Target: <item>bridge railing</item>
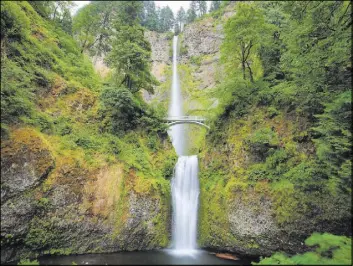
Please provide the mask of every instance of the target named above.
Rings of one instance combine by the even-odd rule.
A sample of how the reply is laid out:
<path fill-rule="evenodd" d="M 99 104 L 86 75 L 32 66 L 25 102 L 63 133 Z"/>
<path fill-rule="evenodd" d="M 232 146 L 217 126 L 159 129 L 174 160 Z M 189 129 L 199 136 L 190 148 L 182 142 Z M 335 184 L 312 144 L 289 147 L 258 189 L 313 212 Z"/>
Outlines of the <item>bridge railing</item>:
<path fill-rule="evenodd" d="M 203 117 L 199 116 L 167 116 L 169 117 L 165 117 L 164 120 L 169 121 L 205 121 L 207 120 Z"/>

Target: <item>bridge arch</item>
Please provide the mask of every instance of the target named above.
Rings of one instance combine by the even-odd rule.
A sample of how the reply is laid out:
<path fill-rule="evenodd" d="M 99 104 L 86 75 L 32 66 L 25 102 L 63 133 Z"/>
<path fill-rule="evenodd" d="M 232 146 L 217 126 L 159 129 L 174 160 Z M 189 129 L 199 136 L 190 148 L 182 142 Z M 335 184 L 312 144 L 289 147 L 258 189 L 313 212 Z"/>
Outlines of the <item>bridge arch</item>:
<path fill-rule="evenodd" d="M 169 126 L 171 126 L 179 124 L 194 124 L 205 127 L 205 128 L 210 129 L 210 127 L 205 124 L 201 122 L 195 121 L 174 121 L 166 124 Z"/>
<path fill-rule="evenodd" d="M 205 123 L 206 119 L 204 117 L 194 116 L 172 116 L 164 118 L 168 126 L 171 126 L 179 124 L 194 124 L 205 127 L 205 128 L 210 129 L 210 127 Z"/>

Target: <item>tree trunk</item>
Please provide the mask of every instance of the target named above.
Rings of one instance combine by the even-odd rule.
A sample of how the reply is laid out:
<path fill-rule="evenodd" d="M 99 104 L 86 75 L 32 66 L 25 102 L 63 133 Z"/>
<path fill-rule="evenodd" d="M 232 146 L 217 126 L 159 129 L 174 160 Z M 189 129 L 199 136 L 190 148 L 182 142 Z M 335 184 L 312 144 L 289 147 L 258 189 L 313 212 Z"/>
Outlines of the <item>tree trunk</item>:
<path fill-rule="evenodd" d="M 6 36 L 2 39 L 1 40 L 1 59 L 6 58 L 6 44 L 7 40 Z"/>
<path fill-rule="evenodd" d="M 129 75 L 128 76 L 128 83 L 127 84 L 130 91 L 131 91 L 132 85 L 132 81 Z"/>
<path fill-rule="evenodd" d="M 246 62 L 242 61 L 242 67 L 243 77 L 244 81 L 246 79 L 245 68 L 245 63 Z"/>
<path fill-rule="evenodd" d="M 245 45 L 241 44 L 241 58 L 243 78 L 244 80 L 246 79 L 245 72 L 245 51 L 244 46 Z"/>
<path fill-rule="evenodd" d="M 250 77 L 250 81 L 253 83 L 254 83 L 253 74 L 250 66 L 248 62 L 246 62 L 248 70 L 249 70 Z"/>

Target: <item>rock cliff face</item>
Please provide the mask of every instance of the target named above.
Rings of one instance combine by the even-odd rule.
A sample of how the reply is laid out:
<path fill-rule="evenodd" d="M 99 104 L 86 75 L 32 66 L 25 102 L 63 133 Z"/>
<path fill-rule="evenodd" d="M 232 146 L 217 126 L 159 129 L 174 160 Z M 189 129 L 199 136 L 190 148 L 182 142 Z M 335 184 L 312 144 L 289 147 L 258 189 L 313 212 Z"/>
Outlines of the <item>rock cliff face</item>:
<path fill-rule="evenodd" d="M 151 46 L 152 73 L 157 79 L 157 80 L 163 84 L 165 83 L 169 77 L 166 70 L 169 65 L 170 67 L 172 60 L 170 52 L 172 48 L 172 35 L 167 33 L 160 33 L 149 31 L 145 31 L 145 38 L 150 42 Z M 144 90 L 142 91 L 143 97 L 146 102 L 150 103 L 154 99 L 166 100 L 168 96 L 168 91 L 162 91 L 157 87 L 154 94 L 151 94 Z"/>
<path fill-rule="evenodd" d="M 265 109 L 256 107 L 251 110 L 248 115 L 237 119 L 230 117 L 226 119 L 222 118 L 217 129 L 209 133 L 200 149 L 200 188 L 201 186 L 199 217 L 199 246 L 236 252 L 242 254 L 266 256 L 280 250 L 293 254 L 308 251 L 303 241 L 314 232 L 328 232 L 339 235 L 349 235 L 351 230 L 350 223 L 350 207 L 348 196 L 344 196 L 340 199 L 335 199 L 327 192 L 315 191 L 311 188 L 307 190 L 301 190 L 302 184 L 294 184 L 293 179 L 284 180 L 277 182 L 271 180 L 271 176 L 262 172 L 258 168 L 261 153 L 260 149 L 250 149 L 248 144 L 259 126 L 271 128 L 281 146 L 283 151 L 297 160 L 313 153 L 313 144 L 296 142 L 296 136 L 300 135 L 306 123 L 305 119 L 282 114 L 270 119 L 270 113 Z M 252 177 L 263 174 L 266 178 L 258 180 Z M 305 172 L 298 171 L 302 179 Z M 270 148 L 278 151 L 280 147 Z M 295 167 L 289 166 L 290 171 Z"/>
<path fill-rule="evenodd" d="M 102 164 L 93 169 L 73 157 L 64 155 L 56 156 L 45 136 L 30 128 L 21 128 L 11 132 L 10 139 L 2 142 L 1 156 L 1 261 L 4 262 L 44 254 L 76 254 L 102 252 L 111 252 L 123 250 L 143 250 L 168 246 L 170 235 L 170 221 L 169 183 L 166 179 L 157 189 L 152 188 L 151 184 L 140 179 L 134 171 L 126 171 L 123 164 L 117 165 Z M 165 143 L 165 148 L 170 149 L 170 144 Z"/>
<path fill-rule="evenodd" d="M 188 114 L 195 114 L 208 115 L 208 110 L 217 107 L 218 103 L 217 99 L 205 95 L 219 83 L 223 76 L 222 66 L 219 62 L 220 58 L 220 48 L 223 38 L 223 26 L 225 22 L 234 12 L 234 5 L 230 4 L 223 15 L 217 19 L 212 17 L 208 17 L 185 26 L 183 31 L 178 38 L 178 70 L 184 101 L 184 112 Z M 144 92 L 144 99 L 148 102 L 163 103 L 167 109 L 169 98 L 172 70 L 171 71 L 172 44 L 172 38 L 166 35 L 153 32 L 149 32 L 145 34 L 151 44 L 152 50 L 152 60 L 153 64 L 152 71 L 157 78 L 162 84 L 155 88 L 154 96 Z"/>
<path fill-rule="evenodd" d="M 183 62 L 185 58 L 188 59 L 193 56 L 201 56 L 209 54 L 219 54 L 220 46 L 222 42 L 223 36 L 223 31 L 222 24 L 215 24 L 213 18 L 208 18 L 188 25 L 187 24 L 184 30 L 183 35 L 184 44 L 186 49 L 186 54 L 182 56 L 181 62 Z"/>
<path fill-rule="evenodd" d="M 211 18 L 206 19 L 186 26 L 181 38 L 185 53 L 180 56 L 180 64 L 189 64 L 193 65 L 192 77 L 198 85 L 195 89 L 204 90 L 208 90 L 214 87 L 221 77 L 220 73 L 221 71 L 221 67 L 219 63 L 220 55 L 220 48 L 223 38 L 223 31 L 222 24 L 218 24 Z M 189 110 L 195 109 L 191 105 Z M 189 98 L 197 98 L 190 95 Z M 206 108 L 210 106 L 202 106 Z"/>

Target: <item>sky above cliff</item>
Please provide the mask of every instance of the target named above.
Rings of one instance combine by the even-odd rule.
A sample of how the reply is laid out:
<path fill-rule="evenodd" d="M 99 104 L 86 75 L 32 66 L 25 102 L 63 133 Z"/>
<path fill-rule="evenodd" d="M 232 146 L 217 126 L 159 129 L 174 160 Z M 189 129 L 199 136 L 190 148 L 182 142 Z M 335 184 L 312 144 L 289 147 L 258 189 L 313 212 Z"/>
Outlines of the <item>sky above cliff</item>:
<path fill-rule="evenodd" d="M 185 11 L 189 8 L 190 4 L 191 1 L 154 1 L 156 5 L 156 7 L 160 7 L 161 8 L 168 5 L 172 10 L 175 16 L 180 7 L 183 7 Z M 88 4 L 91 1 L 73 1 L 76 5 L 71 11 L 72 15 L 74 15 L 77 11 L 80 8 Z M 207 3 L 207 9 L 209 9 L 211 1 L 206 1 Z"/>

